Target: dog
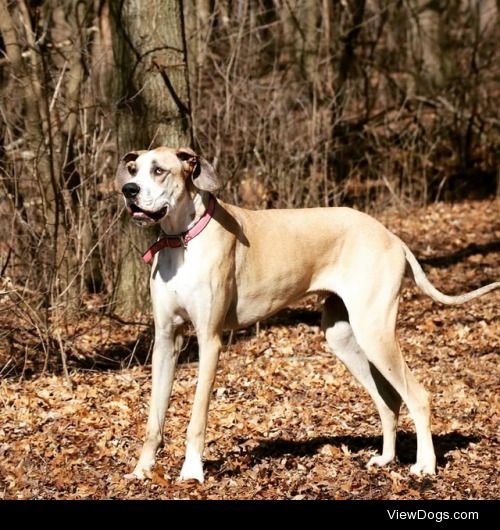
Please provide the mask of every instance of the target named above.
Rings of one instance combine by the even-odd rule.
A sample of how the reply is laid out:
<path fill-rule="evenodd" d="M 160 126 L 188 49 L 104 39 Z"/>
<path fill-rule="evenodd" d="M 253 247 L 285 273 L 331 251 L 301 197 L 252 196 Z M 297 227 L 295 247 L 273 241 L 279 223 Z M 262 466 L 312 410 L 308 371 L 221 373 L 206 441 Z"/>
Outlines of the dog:
<path fill-rule="evenodd" d="M 183 323 L 192 321 L 199 343 L 198 380 L 187 434 L 185 458 L 180 475 L 181 480 L 204 480 L 202 457 L 204 448 L 208 409 L 220 351 L 222 330 L 247 327 L 311 293 L 326 294 L 322 319 L 322 328 L 329 346 L 373 399 L 381 419 L 383 435 L 383 452 L 371 458 L 367 466 L 383 466 L 394 460 L 397 422 L 402 400 L 406 403 L 416 428 L 417 442 L 416 463 L 409 469 L 414 475 L 435 474 L 436 461 L 431 434 L 430 396 L 409 370 L 402 356 L 396 336 L 396 322 L 401 285 L 408 265 L 419 288 L 434 300 L 446 304 L 460 304 L 498 288 L 499 281 L 459 296 L 449 296 L 440 292 L 429 282 L 417 260 L 405 243 L 369 215 L 346 207 L 298 209 L 247 210 L 217 200 L 213 194 L 223 186 L 211 163 L 190 149 L 160 147 L 152 150 L 130 152 L 120 160 L 115 179 L 131 218 L 141 225 L 159 224 L 163 234 L 143 257 L 152 264 L 150 283 L 155 329 L 152 363 L 152 392 L 145 440 L 135 469 L 126 477 L 141 479 L 151 476 L 157 450 L 162 441 L 164 421 L 173 383 L 174 371 L 183 340 Z"/>

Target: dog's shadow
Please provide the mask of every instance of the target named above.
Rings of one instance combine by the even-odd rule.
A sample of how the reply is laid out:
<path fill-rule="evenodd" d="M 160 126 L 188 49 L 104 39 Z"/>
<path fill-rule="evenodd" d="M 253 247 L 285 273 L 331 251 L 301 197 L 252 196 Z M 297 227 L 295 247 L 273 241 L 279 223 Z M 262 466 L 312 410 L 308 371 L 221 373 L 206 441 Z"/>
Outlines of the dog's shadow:
<path fill-rule="evenodd" d="M 278 459 L 286 455 L 297 456 L 314 456 L 323 446 L 329 445 L 340 449 L 344 446 L 356 459 L 356 454 L 364 450 L 380 451 L 382 446 L 382 436 L 345 436 L 334 436 L 330 437 L 324 436 L 303 440 L 293 440 L 280 438 L 272 440 L 260 440 L 257 446 L 247 450 L 246 454 L 249 458 L 251 465 L 255 465 L 267 459 Z M 476 435 L 465 435 L 456 431 L 444 434 L 434 435 L 433 438 L 438 467 L 444 467 L 449 458 L 448 453 L 453 450 L 466 448 L 472 443 L 480 442 L 480 437 Z M 415 463 L 415 459 L 417 443 L 415 433 L 401 432 L 397 436 L 397 460 L 403 465 Z M 225 460 L 206 461 L 206 467 L 211 468 L 216 472 L 224 474 L 221 468 Z M 247 439 L 240 439 L 240 443 Z"/>

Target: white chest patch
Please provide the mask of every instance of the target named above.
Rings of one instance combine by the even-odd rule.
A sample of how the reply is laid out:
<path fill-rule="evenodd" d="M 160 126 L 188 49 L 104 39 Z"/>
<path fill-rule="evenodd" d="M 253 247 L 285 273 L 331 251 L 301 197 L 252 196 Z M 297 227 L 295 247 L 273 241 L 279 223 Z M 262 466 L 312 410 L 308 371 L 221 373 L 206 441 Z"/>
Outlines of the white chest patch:
<path fill-rule="evenodd" d="M 168 248 L 159 252 L 153 267 L 153 272 L 151 286 L 151 293 L 156 306 L 170 306 L 172 312 L 188 315 L 191 313 L 191 309 L 196 301 L 197 289 L 201 289 L 200 281 L 200 268 L 202 264 L 196 256 L 192 255 L 191 249 L 187 250 L 181 249 L 172 249 Z"/>

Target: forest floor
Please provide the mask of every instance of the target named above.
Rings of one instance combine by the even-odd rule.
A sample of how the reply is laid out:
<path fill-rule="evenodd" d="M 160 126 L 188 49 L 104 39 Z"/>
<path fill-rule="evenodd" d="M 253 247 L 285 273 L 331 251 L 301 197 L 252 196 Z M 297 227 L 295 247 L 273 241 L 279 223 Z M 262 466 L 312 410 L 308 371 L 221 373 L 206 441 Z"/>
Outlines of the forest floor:
<path fill-rule="evenodd" d="M 498 499 L 499 413 L 500 290 L 461 306 L 444 306 L 433 302 L 405 279 L 398 326 L 401 345 L 411 370 L 433 395 L 433 434 L 438 461 L 437 476 L 421 478 L 410 477 L 409 466 L 415 460 L 416 442 L 413 423 L 403 407 L 399 425 L 396 461 L 383 469 L 365 470 L 366 461 L 381 448 L 381 426 L 372 402 L 337 359 L 327 349 L 320 330 L 320 303 L 314 298 L 287 309 L 259 326 L 235 334 L 222 353 L 209 416 L 204 484 L 177 481 L 183 458 L 184 439 L 196 382 L 197 360 L 195 337 L 191 337 L 180 359 L 165 428 L 165 444 L 159 453 L 151 481 L 127 481 L 123 475 L 131 471 L 143 439 L 151 382 L 150 356 L 152 332 L 148 317 L 142 317 L 143 325 L 127 325 L 93 314 L 75 325 L 73 338 L 65 340 L 73 388 L 69 389 L 59 371 L 40 375 L 36 360 L 19 350 L 0 350 L 0 463 L 0 498 L 9 499 L 180 499 Z M 422 263 L 432 282 L 443 291 L 454 295 L 500 279 L 500 200 L 437 205 L 403 212 L 387 211 L 378 218 L 408 243 Z M 23 367 L 23 377 L 13 367 Z"/>

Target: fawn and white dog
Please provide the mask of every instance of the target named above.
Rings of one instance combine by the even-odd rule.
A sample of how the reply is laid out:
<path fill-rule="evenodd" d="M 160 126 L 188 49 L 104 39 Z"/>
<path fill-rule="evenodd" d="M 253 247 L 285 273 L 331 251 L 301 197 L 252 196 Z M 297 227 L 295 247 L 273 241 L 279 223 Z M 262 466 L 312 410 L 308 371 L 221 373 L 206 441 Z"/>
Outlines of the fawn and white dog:
<path fill-rule="evenodd" d="M 209 405 L 224 330 L 244 327 L 263 319 L 310 293 L 326 294 L 322 323 L 328 345 L 372 397 L 381 419 L 383 434 L 383 453 L 371 458 L 368 464 L 382 466 L 394 459 L 397 421 L 402 399 L 406 403 L 415 425 L 417 437 L 417 459 L 410 471 L 415 474 L 434 474 L 436 462 L 430 427 L 430 397 L 408 369 L 400 350 L 395 331 L 401 284 L 408 264 L 417 285 L 434 300 L 447 304 L 463 303 L 499 287 L 498 281 L 461 296 L 447 296 L 431 285 L 410 249 L 375 219 L 363 213 L 345 207 L 249 211 L 217 200 L 211 195 L 223 185 L 212 166 L 189 148 L 174 149 L 162 147 L 149 151 L 137 151 L 126 154 L 119 163 L 117 181 L 129 213 L 140 224 L 160 223 L 163 235 L 145 254 L 145 260 L 152 263 L 151 290 L 155 327 L 155 337 L 152 362 L 152 393 L 145 441 L 135 469 L 128 477 L 142 479 L 150 475 L 162 437 L 165 415 L 172 387 L 175 367 L 182 344 L 183 323 L 192 321 L 199 343 L 199 371 L 191 418 L 187 432 L 186 454 L 180 478 L 203 481 L 202 458 Z"/>

